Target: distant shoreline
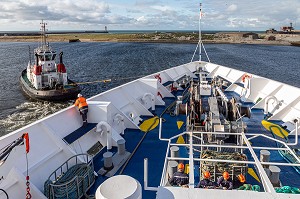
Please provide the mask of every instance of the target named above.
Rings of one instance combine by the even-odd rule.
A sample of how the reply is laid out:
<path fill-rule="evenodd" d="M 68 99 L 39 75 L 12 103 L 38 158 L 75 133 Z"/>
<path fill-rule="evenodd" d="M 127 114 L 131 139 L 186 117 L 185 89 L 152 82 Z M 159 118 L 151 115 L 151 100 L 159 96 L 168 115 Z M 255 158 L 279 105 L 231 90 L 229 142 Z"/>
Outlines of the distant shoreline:
<path fill-rule="evenodd" d="M 68 43 L 77 42 L 133 42 L 156 43 L 166 43 L 189 44 L 198 43 L 198 34 L 196 33 L 179 32 L 173 33 L 138 33 L 130 34 L 126 33 L 114 34 L 101 33 L 85 32 L 87 33 L 57 34 L 48 34 L 47 39 L 50 42 L 70 42 Z M 267 34 L 236 32 L 223 32 L 225 33 L 207 34 L 202 34 L 203 39 L 203 43 L 224 44 L 248 44 L 271 45 L 291 45 L 291 42 L 300 41 L 300 35 L 284 34 Z M 40 42 L 40 36 L 38 35 L 10 36 L 6 35 L 4 36 L 0 36 L 0 42 Z"/>

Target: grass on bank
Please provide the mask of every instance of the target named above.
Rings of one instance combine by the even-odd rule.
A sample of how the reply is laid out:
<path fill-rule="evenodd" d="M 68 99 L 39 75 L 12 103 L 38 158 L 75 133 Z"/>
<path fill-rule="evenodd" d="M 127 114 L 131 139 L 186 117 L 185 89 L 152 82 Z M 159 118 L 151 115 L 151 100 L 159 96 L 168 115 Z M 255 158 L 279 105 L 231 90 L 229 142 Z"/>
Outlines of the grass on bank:
<path fill-rule="evenodd" d="M 121 34 L 91 33 L 69 34 L 51 34 L 47 35 L 47 41 L 56 41 L 60 42 L 64 41 L 67 42 L 70 40 L 93 41 L 152 41 L 179 42 L 183 41 L 188 42 L 186 41 L 194 42 L 198 41 L 198 33 L 178 33 L 148 33 L 126 34 Z M 25 41 L 39 41 L 41 36 L 1 36 L 0 40 L 4 40 Z M 215 36 L 211 35 L 202 34 L 202 39 L 207 40 L 213 40 Z"/>

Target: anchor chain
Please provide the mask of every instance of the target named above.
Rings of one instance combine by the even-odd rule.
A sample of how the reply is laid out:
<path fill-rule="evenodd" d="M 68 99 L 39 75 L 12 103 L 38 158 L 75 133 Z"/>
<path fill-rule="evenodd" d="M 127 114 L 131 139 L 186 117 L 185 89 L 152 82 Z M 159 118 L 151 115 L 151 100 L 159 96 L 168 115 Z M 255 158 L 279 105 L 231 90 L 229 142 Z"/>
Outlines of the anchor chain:
<path fill-rule="evenodd" d="M 27 185 L 26 192 L 26 199 L 31 199 L 32 197 L 31 193 L 30 192 L 30 186 L 29 177 L 27 174 L 26 179 L 26 187 Z"/>
<path fill-rule="evenodd" d="M 27 155 L 29 152 L 30 147 L 29 142 L 29 137 L 28 133 L 25 133 L 23 137 L 24 137 L 25 141 L 26 151 L 26 170 L 27 174 L 26 179 L 26 187 L 27 185 L 26 192 L 26 199 L 31 199 L 32 197 L 31 193 L 30 192 L 30 184 L 29 180 L 30 178 L 28 172 L 28 157 Z"/>

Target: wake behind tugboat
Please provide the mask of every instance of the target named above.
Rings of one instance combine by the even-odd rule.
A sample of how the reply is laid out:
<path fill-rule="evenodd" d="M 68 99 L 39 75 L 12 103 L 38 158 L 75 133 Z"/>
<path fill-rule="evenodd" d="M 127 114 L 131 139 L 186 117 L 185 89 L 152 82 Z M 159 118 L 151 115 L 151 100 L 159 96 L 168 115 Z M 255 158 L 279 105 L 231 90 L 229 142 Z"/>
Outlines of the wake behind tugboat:
<path fill-rule="evenodd" d="M 66 102 L 56 103 L 45 101 L 34 101 L 30 102 L 27 102 L 23 103 L 16 107 L 16 112 L 10 115 L 6 118 L 0 120 L 0 136 L 4 135 L 36 121 L 45 117 L 60 110 L 70 106 L 73 103 L 70 101 Z"/>

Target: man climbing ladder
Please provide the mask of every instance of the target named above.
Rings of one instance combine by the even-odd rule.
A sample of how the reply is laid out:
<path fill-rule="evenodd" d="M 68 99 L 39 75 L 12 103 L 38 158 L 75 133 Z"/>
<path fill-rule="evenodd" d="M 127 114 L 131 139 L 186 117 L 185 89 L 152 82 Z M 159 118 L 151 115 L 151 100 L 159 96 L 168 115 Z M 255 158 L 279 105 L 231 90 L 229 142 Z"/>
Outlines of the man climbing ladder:
<path fill-rule="evenodd" d="M 87 117 L 88 109 L 88 105 L 85 98 L 80 94 L 78 94 L 78 97 L 74 105 L 78 107 L 79 109 L 79 111 L 82 117 L 83 122 L 83 126 L 87 125 Z"/>

